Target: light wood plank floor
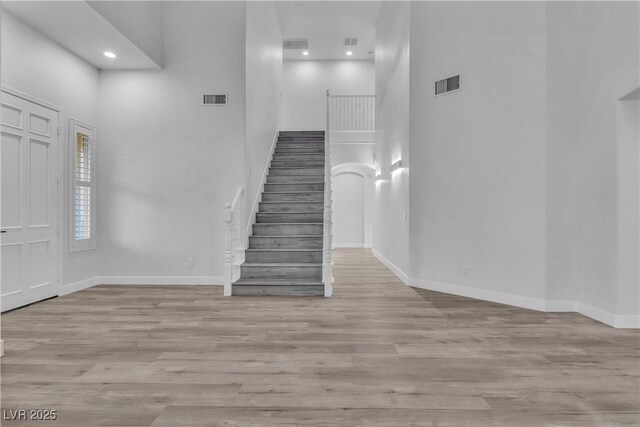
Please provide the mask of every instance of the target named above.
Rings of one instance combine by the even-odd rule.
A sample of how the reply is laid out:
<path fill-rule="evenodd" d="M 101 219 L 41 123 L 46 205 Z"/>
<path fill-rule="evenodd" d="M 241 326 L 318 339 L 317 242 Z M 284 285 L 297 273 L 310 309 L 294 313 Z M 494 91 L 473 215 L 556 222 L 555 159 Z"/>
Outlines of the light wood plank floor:
<path fill-rule="evenodd" d="M 337 250 L 334 298 L 222 297 L 221 287 L 189 286 L 100 286 L 2 315 L 2 333 L 7 351 L 2 361 L 2 409 L 45 408 L 58 410 L 57 422 L 3 422 L 3 426 L 240 426 L 631 426 L 640 424 L 640 336 L 638 330 L 617 330 L 577 314 L 547 314 L 407 287 L 365 250 Z"/>

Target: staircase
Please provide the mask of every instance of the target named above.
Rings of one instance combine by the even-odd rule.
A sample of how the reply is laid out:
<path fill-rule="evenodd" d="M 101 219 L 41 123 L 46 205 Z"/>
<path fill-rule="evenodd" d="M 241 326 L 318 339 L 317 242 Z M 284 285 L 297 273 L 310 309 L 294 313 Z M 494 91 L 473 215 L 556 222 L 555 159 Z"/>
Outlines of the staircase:
<path fill-rule="evenodd" d="M 232 295 L 278 295 L 301 296 L 324 296 L 324 288 L 322 279 L 323 241 L 324 177 L 325 170 L 324 131 L 291 131 L 279 133 L 267 178 L 248 247 L 245 253 L 245 261 L 241 266 L 240 279 L 232 284 Z"/>

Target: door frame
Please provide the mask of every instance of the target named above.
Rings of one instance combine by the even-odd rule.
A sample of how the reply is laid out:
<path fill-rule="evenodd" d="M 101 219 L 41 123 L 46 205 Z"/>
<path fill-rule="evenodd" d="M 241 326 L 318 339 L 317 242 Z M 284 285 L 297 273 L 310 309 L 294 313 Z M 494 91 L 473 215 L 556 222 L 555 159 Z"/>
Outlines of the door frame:
<path fill-rule="evenodd" d="M 57 238 L 57 247 L 58 251 L 57 258 L 57 277 L 55 278 L 57 285 L 57 295 L 60 295 L 63 284 L 63 265 L 64 235 L 63 230 L 64 202 L 63 180 L 64 166 L 64 153 L 66 148 L 66 144 L 60 144 L 64 133 L 62 125 L 63 121 L 63 111 L 60 107 L 42 100 L 4 85 L 0 85 L 0 91 L 40 106 L 54 111 L 58 113 L 57 131 L 56 132 L 58 148 L 58 172 L 56 177 L 58 202 L 57 213 L 58 217 L 56 222 Z"/>

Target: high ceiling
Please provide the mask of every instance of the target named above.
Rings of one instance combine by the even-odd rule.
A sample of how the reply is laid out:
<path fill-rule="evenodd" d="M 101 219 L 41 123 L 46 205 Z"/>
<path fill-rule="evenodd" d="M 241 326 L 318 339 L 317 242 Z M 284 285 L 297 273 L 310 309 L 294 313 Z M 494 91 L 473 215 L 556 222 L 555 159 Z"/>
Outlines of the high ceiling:
<path fill-rule="evenodd" d="M 156 69 L 160 67 L 85 1 L 9 1 L 3 0 L 2 5 L 3 9 L 11 13 L 88 62 L 101 69 Z M 105 50 L 117 52 L 118 60 L 114 61 L 107 58 L 102 54 Z"/>
<path fill-rule="evenodd" d="M 309 56 L 304 56 L 301 50 L 284 50 L 284 60 L 373 60 L 375 48 L 375 25 L 380 9 L 380 1 L 285 1 L 276 3 L 284 39 L 308 39 L 309 45 Z M 357 45 L 352 47 L 345 46 L 345 38 L 358 38 Z M 347 50 L 354 52 L 350 57 L 345 54 Z"/>

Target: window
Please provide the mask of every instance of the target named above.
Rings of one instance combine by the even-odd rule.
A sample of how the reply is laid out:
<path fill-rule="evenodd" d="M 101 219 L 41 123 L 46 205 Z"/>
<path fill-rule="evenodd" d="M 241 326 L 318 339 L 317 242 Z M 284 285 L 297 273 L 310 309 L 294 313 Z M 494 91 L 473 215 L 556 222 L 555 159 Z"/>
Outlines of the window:
<path fill-rule="evenodd" d="M 95 231 L 94 227 L 95 211 L 95 127 L 70 119 L 70 152 L 71 156 L 70 163 L 71 181 L 70 202 L 70 228 L 69 251 L 77 251 L 95 248 Z"/>

